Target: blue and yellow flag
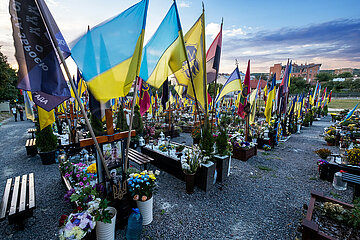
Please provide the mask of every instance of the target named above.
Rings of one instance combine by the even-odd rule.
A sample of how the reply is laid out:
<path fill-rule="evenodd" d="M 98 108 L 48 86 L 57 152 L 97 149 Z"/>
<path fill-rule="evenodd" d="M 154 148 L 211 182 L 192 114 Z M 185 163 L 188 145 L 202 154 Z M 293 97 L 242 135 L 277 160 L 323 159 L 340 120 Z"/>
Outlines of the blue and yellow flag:
<path fill-rule="evenodd" d="M 55 122 L 55 115 L 54 110 L 48 111 L 45 110 L 40 107 L 37 107 L 39 120 L 40 130 L 41 130 Z"/>
<path fill-rule="evenodd" d="M 127 95 L 135 79 L 139 74 L 144 34 L 148 4 L 148 0 L 143 0 L 129 8 L 115 17 L 100 24 L 87 32 L 75 45 L 72 49 L 72 57 L 81 71 L 83 77 L 96 99 L 105 102 L 113 98 L 123 97 Z"/>
<path fill-rule="evenodd" d="M 190 98 L 195 99 L 195 94 L 197 99 L 198 103 L 202 110 L 207 109 L 206 67 L 205 39 L 204 14 L 203 12 L 200 17 L 186 34 L 184 38 L 186 50 L 191 72 L 193 79 L 193 85 L 190 78 L 190 73 L 186 60 L 183 64 L 181 69 L 175 73 L 175 77 L 180 85 L 187 86 L 187 93 Z"/>
<path fill-rule="evenodd" d="M 216 103 L 222 99 L 225 95 L 231 92 L 240 91 L 242 91 L 242 87 L 240 75 L 238 67 L 237 66 L 223 86 L 220 92 L 217 96 L 215 100 L 215 104 Z"/>
<path fill-rule="evenodd" d="M 345 121 L 350 119 L 354 113 L 358 105 L 358 104 L 350 111 L 342 122 L 346 122 Z"/>
<path fill-rule="evenodd" d="M 272 82 L 271 87 L 269 89 L 267 96 L 268 96 L 266 104 L 264 113 L 266 117 L 266 121 L 270 124 L 271 116 L 273 105 L 275 101 L 276 83 L 276 74 L 275 72 Z"/>
<path fill-rule="evenodd" d="M 171 7 L 155 33 L 144 48 L 142 58 L 140 73 L 140 77 L 150 85 L 159 89 L 167 77 L 182 68 L 182 64 L 186 59 L 186 54 L 181 25 L 175 0 Z"/>

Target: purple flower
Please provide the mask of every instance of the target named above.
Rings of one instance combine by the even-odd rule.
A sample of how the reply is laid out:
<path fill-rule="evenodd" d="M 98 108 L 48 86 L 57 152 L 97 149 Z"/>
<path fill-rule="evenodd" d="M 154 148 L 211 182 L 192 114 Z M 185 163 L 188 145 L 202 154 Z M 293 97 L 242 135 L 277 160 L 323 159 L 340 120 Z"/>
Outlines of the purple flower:
<path fill-rule="evenodd" d="M 75 219 L 73 223 L 74 225 L 78 226 L 80 224 L 80 220 L 79 219 Z"/>
<path fill-rule="evenodd" d="M 87 177 L 85 177 L 84 176 L 83 181 L 86 181 L 87 179 Z"/>
<path fill-rule="evenodd" d="M 94 184 L 96 185 L 92 188 L 94 189 L 98 192 L 103 192 L 104 190 L 104 186 L 101 184 Z"/>
<path fill-rule="evenodd" d="M 84 186 L 84 183 L 82 182 L 79 183 L 80 186 Z"/>
<path fill-rule="evenodd" d="M 79 178 L 80 176 L 80 174 L 77 174 L 76 177 Z"/>

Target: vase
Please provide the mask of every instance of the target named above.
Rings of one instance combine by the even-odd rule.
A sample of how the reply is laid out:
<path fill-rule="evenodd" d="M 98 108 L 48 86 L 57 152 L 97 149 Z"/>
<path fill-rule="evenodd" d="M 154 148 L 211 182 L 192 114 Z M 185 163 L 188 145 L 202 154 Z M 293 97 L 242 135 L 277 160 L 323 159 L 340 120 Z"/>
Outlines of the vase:
<path fill-rule="evenodd" d="M 45 152 L 39 152 L 39 155 L 41 159 L 43 165 L 49 165 L 55 163 L 55 152 L 57 151 L 53 150 L 55 151 Z"/>
<path fill-rule="evenodd" d="M 99 221 L 96 222 L 96 236 L 97 240 L 114 240 L 115 238 L 115 227 L 117 211 L 116 209 L 112 207 L 109 207 L 105 209 L 108 210 L 113 217 L 111 219 L 111 223 L 106 223 Z"/>
<path fill-rule="evenodd" d="M 136 201 L 138 209 L 139 209 L 141 214 L 142 214 L 143 220 L 143 225 L 148 225 L 152 222 L 153 218 L 153 197 L 152 197 L 146 201 Z"/>
<path fill-rule="evenodd" d="M 195 173 L 191 174 L 185 174 L 186 189 L 186 193 L 190 194 L 194 193 L 195 177 Z"/>

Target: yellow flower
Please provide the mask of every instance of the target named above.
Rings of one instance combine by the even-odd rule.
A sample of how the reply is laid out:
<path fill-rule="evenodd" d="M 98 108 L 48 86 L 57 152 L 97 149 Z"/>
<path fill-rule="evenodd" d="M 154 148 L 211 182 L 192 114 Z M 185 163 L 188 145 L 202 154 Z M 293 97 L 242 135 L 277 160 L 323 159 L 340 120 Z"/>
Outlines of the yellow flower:
<path fill-rule="evenodd" d="M 87 169 L 87 173 L 96 173 L 97 171 L 96 167 L 96 163 L 94 163 L 90 165 Z"/>
<path fill-rule="evenodd" d="M 135 175 L 134 173 L 134 178 L 140 176 L 140 174 L 136 173 Z"/>

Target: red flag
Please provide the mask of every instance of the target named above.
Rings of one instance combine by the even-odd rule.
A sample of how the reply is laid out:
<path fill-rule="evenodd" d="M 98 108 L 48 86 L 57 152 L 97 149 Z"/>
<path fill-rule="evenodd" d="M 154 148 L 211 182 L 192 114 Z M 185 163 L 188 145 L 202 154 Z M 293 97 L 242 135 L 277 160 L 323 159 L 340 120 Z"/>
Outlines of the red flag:
<path fill-rule="evenodd" d="M 331 89 L 329 96 L 329 104 L 331 101 L 332 91 Z"/>
<path fill-rule="evenodd" d="M 150 105 L 150 101 L 149 86 L 146 82 L 142 81 L 142 85 L 141 83 L 142 88 L 141 89 L 139 102 L 140 108 L 140 112 L 141 116 L 149 109 Z"/>
<path fill-rule="evenodd" d="M 220 60 L 222 41 L 222 29 L 223 23 L 221 23 L 221 27 L 220 31 L 217 36 L 212 43 L 207 52 L 206 57 L 206 62 L 207 78 L 207 82 L 208 84 L 216 80 L 216 75 L 217 74 L 219 70 Z"/>
<path fill-rule="evenodd" d="M 209 93 L 207 93 L 208 101 L 208 103 L 211 103 L 212 101 L 212 99 Z"/>
<path fill-rule="evenodd" d="M 237 112 L 240 117 L 244 119 L 245 116 L 244 111 L 244 107 L 246 106 L 247 102 L 247 97 L 250 92 L 250 60 L 249 60 L 244 82 L 243 89 L 241 93 L 240 99 L 239 101 L 238 112 Z"/>

